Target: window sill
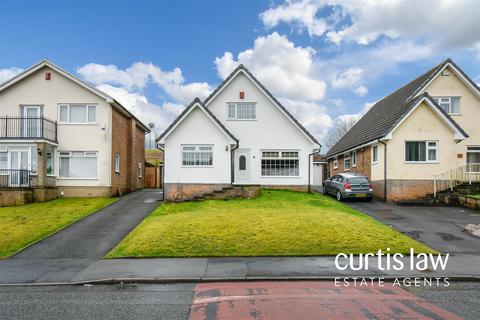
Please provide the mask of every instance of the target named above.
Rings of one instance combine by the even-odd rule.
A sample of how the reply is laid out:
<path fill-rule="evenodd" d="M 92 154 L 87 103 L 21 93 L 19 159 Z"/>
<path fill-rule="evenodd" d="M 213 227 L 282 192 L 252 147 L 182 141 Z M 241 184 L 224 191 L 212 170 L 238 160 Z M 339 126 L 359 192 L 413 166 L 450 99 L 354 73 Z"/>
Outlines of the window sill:
<path fill-rule="evenodd" d="M 460 116 L 463 114 L 461 113 L 448 113 L 449 116 Z"/>
<path fill-rule="evenodd" d="M 181 166 L 181 168 L 214 168 L 214 166 Z"/>
<path fill-rule="evenodd" d="M 378 161 L 374 161 L 376 162 L 372 162 L 372 165 L 374 165 L 378 164 Z"/>
<path fill-rule="evenodd" d="M 74 125 L 91 126 L 98 126 L 99 124 L 98 122 L 90 123 L 76 123 L 62 122 L 58 122 L 58 125 Z"/>
<path fill-rule="evenodd" d="M 436 161 L 404 161 L 405 164 L 437 164 L 440 162 Z"/>
<path fill-rule="evenodd" d="M 55 178 L 58 176 L 50 174 L 46 174 L 47 177 L 51 177 Z"/>
<path fill-rule="evenodd" d="M 226 121 L 257 121 L 257 119 L 226 119 Z"/>
<path fill-rule="evenodd" d="M 115 174 L 122 174 L 118 171 L 115 171 Z"/>
<path fill-rule="evenodd" d="M 260 178 L 302 178 L 299 176 L 260 176 Z"/>

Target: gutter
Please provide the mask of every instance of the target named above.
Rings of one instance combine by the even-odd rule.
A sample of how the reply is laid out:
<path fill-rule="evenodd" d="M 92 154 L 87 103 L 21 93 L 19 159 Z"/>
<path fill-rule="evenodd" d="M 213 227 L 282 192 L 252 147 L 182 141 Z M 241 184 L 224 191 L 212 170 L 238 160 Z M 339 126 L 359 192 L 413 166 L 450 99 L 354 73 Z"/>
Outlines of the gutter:
<path fill-rule="evenodd" d="M 235 147 L 230 150 L 231 154 L 231 183 L 233 186 L 234 180 L 234 151 L 238 149 L 239 148 L 239 144 L 237 140 L 237 143 Z"/>
<path fill-rule="evenodd" d="M 315 148 L 314 152 L 310 153 L 308 157 L 308 193 L 311 193 L 311 168 L 310 164 L 313 163 L 313 159 L 311 162 L 310 159 L 314 156 L 312 155 L 319 154 L 320 152 L 320 148 L 316 149 Z"/>
<path fill-rule="evenodd" d="M 382 144 L 384 147 L 384 201 L 387 202 L 387 144 L 382 141 L 379 139 L 378 138 L 378 142 Z"/>

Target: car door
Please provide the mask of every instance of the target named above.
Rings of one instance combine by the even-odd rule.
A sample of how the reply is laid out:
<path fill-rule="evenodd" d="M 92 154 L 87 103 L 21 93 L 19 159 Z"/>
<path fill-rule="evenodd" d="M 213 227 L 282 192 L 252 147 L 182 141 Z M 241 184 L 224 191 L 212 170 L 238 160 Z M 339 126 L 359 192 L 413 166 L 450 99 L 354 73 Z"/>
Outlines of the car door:
<path fill-rule="evenodd" d="M 334 192 L 333 189 L 334 191 L 334 186 L 335 182 L 338 177 L 339 176 L 335 175 L 334 176 L 329 179 L 331 180 L 327 180 L 326 183 L 327 192 L 330 193 Z"/>

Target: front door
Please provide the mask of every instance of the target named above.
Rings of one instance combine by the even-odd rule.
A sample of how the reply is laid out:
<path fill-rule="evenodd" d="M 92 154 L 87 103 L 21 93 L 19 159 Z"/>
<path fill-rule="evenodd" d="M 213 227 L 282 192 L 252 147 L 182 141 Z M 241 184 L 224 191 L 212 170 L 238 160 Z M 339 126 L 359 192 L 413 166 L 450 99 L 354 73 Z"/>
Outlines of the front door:
<path fill-rule="evenodd" d="M 249 150 L 247 149 L 238 149 L 235 153 L 235 183 L 240 184 L 246 184 L 250 183 L 250 171 Z"/>
<path fill-rule="evenodd" d="M 28 137 L 35 138 L 41 137 L 41 106 L 23 106 L 23 119 L 24 137 Z"/>
<path fill-rule="evenodd" d="M 28 186 L 29 182 L 28 164 L 29 154 L 29 149 L 24 149 L 22 150 L 10 150 L 10 177 L 9 182 L 10 186 L 15 187 L 24 187 Z"/>

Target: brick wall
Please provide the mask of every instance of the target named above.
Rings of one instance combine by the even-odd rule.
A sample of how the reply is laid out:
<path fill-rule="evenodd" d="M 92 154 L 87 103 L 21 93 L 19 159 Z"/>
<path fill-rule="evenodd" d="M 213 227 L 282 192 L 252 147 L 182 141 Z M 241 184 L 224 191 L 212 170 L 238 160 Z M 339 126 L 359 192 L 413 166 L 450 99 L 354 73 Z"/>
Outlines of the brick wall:
<path fill-rule="evenodd" d="M 165 200 L 170 201 L 181 201 L 191 199 L 195 196 L 199 196 L 205 193 L 209 193 L 218 190 L 222 190 L 222 188 L 231 186 L 227 184 L 199 184 L 177 183 L 165 183 L 164 188 L 164 192 Z"/>
<path fill-rule="evenodd" d="M 336 169 L 333 168 L 333 159 L 328 159 L 328 171 L 330 177 L 336 174 L 346 172 L 359 173 L 367 176 L 370 180 L 371 176 L 371 146 L 366 147 L 362 148 L 356 150 L 356 164 L 355 168 L 352 164 L 352 158 L 350 158 L 351 164 L 350 169 L 346 171 L 344 169 L 344 156 L 342 155 L 338 156 L 338 168 Z"/>
<path fill-rule="evenodd" d="M 143 171 L 145 159 L 144 143 L 145 135 L 144 131 L 138 127 L 135 119 L 130 119 L 126 117 L 114 108 L 112 108 L 112 162 L 111 173 L 112 177 L 111 194 L 118 195 L 136 190 L 144 187 L 144 173 L 140 178 L 138 167 L 140 162 Z M 120 154 L 120 173 L 115 172 L 115 155 Z"/>
<path fill-rule="evenodd" d="M 421 198 L 433 193 L 433 180 L 409 180 L 391 179 L 387 179 L 387 201 L 394 202 L 398 202 L 412 200 Z M 377 180 L 372 182 L 374 189 L 374 195 L 379 198 L 384 198 L 384 180 Z"/>

